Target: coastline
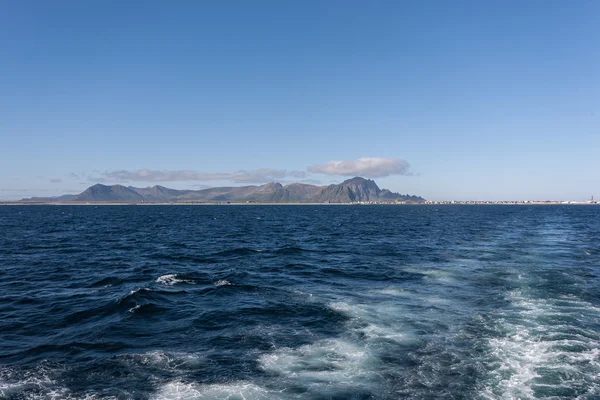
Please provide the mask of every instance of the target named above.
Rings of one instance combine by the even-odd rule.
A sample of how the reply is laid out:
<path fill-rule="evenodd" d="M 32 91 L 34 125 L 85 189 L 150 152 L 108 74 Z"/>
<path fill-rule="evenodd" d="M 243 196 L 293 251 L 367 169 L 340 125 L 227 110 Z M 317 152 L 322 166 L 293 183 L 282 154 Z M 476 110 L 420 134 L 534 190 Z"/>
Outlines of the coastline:
<path fill-rule="evenodd" d="M 318 203 L 296 202 L 38 202 L 0 201 L 0 206 L 39 206 L 43 205 L 64 206 L 172 206 L 267 206 L 300 206 L 304 205 L 319 206 L 343 206 L 374 205 L 411 206 L 420 205 L 425 206 L 482 205 L 557 205 L 598 206 L 600 203 L 582 202 L 544 201 L 478 201 L 426 202 L 417 203 L 401 202 L 396 203 L 390 202 L 364 202 L 342 203 Z"/>

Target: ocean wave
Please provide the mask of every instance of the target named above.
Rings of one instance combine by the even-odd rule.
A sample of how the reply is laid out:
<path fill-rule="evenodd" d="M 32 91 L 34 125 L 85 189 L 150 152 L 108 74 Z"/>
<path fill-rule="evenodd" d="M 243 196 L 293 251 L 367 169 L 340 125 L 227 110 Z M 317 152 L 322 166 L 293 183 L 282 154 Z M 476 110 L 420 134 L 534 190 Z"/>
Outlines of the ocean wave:
<path fill-rule="evenodd" d="M 179 253 L 175 254 L 165 253 L 152 253 L 146 256 L 151 259 L 163 261 L 168 261 L 181 263 L 202 264 L 211 264 L 219 262 L 219 259 L 214 257 L 205 257 L 200 255 L 192 254 L 183 254 Z"/>
<path fill-rule="evenodd" d="M 396 344 L 408 344 L 411 340 L 411 335 L 399 321 L 397 316 L 401 314 L 401 307 L 394 304 L 380 304 L 353 303 L 344 298 L 328 303 L 328 308 L 347 317 L 345 324 L 346 329 L 337 337 L 319 339 L 311 343 L 294 348 L 283 347 L 260 356 L 258 361 L 261 368 L 266 372 L 273 374 L 288 387 L 297 387 L 310 393 L 317 398 L 371 398 L 385 397 L 391 393 L 388 378 L 399 372 L 382 362 L 385 352 L 393 349 Z"/>
<path fill-rule="evenodd" d="M 497 328 L 503 335 L 489 339 L 490 354 L 490 382 L 483 393 L 489 398 L 500 396 L 510 396 L 514 398 L 529 398 L 551 396 L 562 398 L 574 398 L 578 396 L 588 396 L 600 391 L 600 382 L 596 380 L 600 373 L 600 340 L 597 333 L 586 330 L 573 331 L 579 319 L 591 318 L 599 322 L 596 306 L 579 299 L 551 298 L 536 298 L 526 291 L 511 291 L 507 296 L 514 308 L 514 313 L 504 312 Z M 571 323 L 565 324 L 566 319 Z"/>
<path fill-rule="evenodd" d="M 363 346 L 350 340 L 337 338 L 321 340 L 295 349 L 289 348 L 283 348 L 260 357 L 259 364 L 265 370 L 278 373 L 280 375 L 302 380 L 305 384 L 310 383 L 326 382 L 330 385 L 334 384 L 341 385 L 349 384 L 363 378 L 372 377 L 375 373 L 364 365 L 370 357 L 368 350 Z"/>
<path fill-rule="evenodd" d="M 117 305 L 120 310 L 126 310 L 132 314 L 149 314 L 161 312 L 169 310 L 169 305 L 173 303 L 172 297 L 188 293 L 187 291 L 183 290 L 174 291 L 153 289 L 144 287 L 139 287 L 139 288 L 132 290 L 126 295 L 118 299 Z"/>
<path fill-rule="evenodd" d="M 124 282 L 124 280 L 120 278 L 114 277 L 105 277 L 91 284 L 90 287 L 105 287 L 117 285 L 123 282 Z"/>
<path fill-rule="evenodd" d="M 133 307 L 128 309 L 128 313 L 129 312 L 133 314 L 152 314 L 160 312 L 166 311 L 169 309 L 155 304 L 148 303 L 146 304 L 137 304 Z"/>
<path fill-rule="evenodd" d="M 53 369 L 45 364 L 41 364 L 32 370 L 23 370 L 15 368 L 5 367 L 0 366 L 0 398 L 9 398 L 12 396 L 16 396 L 24 392 L 36 393 L 56 384 L 56 374 Z"/>
<path fill-rule="evenodd" d="M 119 304 L 126 304 L 130 301 L 147 300 L 154 300 L 164 302 L 168 302 L 168 297 L 189 293 L 185 290 L 171 290 L 155 288 L 143 287 L 139 287 L 132 290 L 126 295 L 119 298 L 118 301 Z"/>
<path fill-rule="evenodd" d="M 43 207 L 0 209 L 4 229 L 0 231 L 0 398 L 9 400 L 122 399 L 339 399 L 517 399 L 588 400 L 600 398 L 600 308 L 598 262 L 599 209 L 587 207 L 443 207 L 433 214 L 430 207 L 239 207 L 70 207 L 72 222 L 51 218 L 65 208 Z M 62 253 L 68 246 L 78 247 L 86 257 Z M 39 234 L 56 227 L 65 231 L 52 235 Z M 64 234 L 69 243 L 57 240 Z"/>
<path fill-rule="evenodd" d="M 30 370 L 26 370 L 16 367 L 0 367 L 0 398 L 4 399 L 29 400 L 117 400 L 117 396 L 103 394 L 91 391 L 87 391 L 82 393 L 75 393 L 67 387 L 62 385 L 61 378 L 66 370 L 66 366 L 47 362 L 42 362 L 36 367 Z"/>
<path fill-rule="evenodd" d="M 448 268 L 444 269 L 430 268 L 422 267 L 424 268 L 412 267 L 405 267 L 401 269 L 406 273 L 420 275 L 427 279 L 435 280 L 440 283 L 445 284 L 454 285 L 458 283 L 460 278 L 456 271 L 452 271 Z"/>
<path fill-rule="evenodd" d="M 245 247 L 238 247 L 240 248 L 236 248 L 222 251 L 211 254 L 211 256 L 216 257 L 241 256 L 246 255 L 251 255 L 258 254 L 262 252 L 262 250 L 258 250 Z"/>
<path fill-rule="evenodd" d="M 136 354 L 125 354 L 118 357 L 121 362 L 125 363 L 128 368 L 141 368 L 150 367 L 165 372 L 191 371 L 202 366 L 206 359 L 203 355 L 178 352 L 168 352 L 159 350 L 155 350 L 144 353 Z"/>
<path fill-rule="evenodd" d="M 284 398 L 282 392 L 268 390 L 255 384 L 247 382 L 241 382 L 217 384 L 201 384 L 177 380 L 167 383 L 161 386 L 154 394 L 150 396 L 150 400 L 194 400 L 201 399 L 224 400 L 244 399 L 265 400 L 279 398 Z"/>
<path fill-rule="evenodd" d="M 156 279 L 156 282 L 162 284 L 166 286 L 171 286 L 180 283 L 196 284 L 196 282 L 192 279 L 187 278 L 181 275 L 175 274 L 167 274 L 161 276 Z"/>
<path fill-rule="evenodd" d="M 296 246 L 285 246 L 274 251 L 275 254 L 280 255 L 290 255 L 301 254 L 307 252 L 314 252 L 314 250 L 308 249 L 302 247 Z"/>

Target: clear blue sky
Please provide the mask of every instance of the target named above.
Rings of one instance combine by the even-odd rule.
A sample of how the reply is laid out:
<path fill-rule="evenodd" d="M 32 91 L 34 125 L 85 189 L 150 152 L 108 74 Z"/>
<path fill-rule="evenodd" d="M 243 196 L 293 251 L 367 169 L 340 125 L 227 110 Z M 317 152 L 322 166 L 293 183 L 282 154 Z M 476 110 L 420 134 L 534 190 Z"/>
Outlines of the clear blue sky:
<path fill-rule="evenodd" d="M 600 198 L 600 1 L 258 1 L 52 1 L 0 0 L 0 199 L 79 192 L 97 181 L 186 188 L 271 180 L 337 182 L 364 170 L 382 187 L 435 199 L 543 199 L 584 200 L 594 193 Z"/>

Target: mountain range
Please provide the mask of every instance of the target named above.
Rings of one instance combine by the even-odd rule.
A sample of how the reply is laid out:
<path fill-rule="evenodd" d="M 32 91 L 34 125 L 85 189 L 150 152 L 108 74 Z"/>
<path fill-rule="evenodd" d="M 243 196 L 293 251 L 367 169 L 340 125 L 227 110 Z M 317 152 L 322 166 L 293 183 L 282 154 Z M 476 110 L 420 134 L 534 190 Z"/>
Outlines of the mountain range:
<path fill-rule="evenodd" d="M 299 183 L 294 183 L 283 186 L 282 184 L 273 182 L 259 186 L 254 185 L 237 187 L 217 187 L 199 190 L 176 190 L 157 185 L 145 188 L 138 188 L 130 186 L 95 184 L 79 194 L 54 197 L 36 197 L 20 200 L 24 202 L 130 202 L 136 203 L 147 202 L 249 202 L 282 203 L 294 202 L 305 203 L 339 203 L 362 202 L 421 202 L 425 201 L 422 197 L 410 195 L 403 195 L 379 188 L 373 180 L 356 177 L 335 185 L 321 186 Z"/>

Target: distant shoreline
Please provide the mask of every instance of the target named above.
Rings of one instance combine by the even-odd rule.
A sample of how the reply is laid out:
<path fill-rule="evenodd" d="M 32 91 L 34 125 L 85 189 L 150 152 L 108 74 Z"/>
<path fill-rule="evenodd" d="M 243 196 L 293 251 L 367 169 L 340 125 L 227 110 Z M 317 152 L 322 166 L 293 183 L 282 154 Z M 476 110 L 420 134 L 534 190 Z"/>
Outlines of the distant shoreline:
<path fill-rule="evenodd" d="M 141 203 L 133 202 L 71 202 L 0 202 L 0 205 L 7 205 L 11 206 L 18 205 L 47 205 L 64 206 L 68 205 L 85 206 L 164 206 L 168 205 L 183 206 L 248 206 L 259 205 L 263 206 L 268 205 L 281 205 L 285 206 L 306 205 L 348 206 L 357 205 L 419 205 L 425 203 L 413 203 L 407 204 L 399 203 L 395 204 L 391 203 L 312 203 L 290 202 L 275 202 L 271 203 L 267 202 L 232 202 L 228 203 L 224 202 L 139 202 Z"/>
<path fill-rule="evenodd" d="M 0 206 L 39 206 L 43 205 L 64 206 L 170 206 L 251 206 L 255 205 L 262 206 L 299 206 L 303 205 L 322 206 L 349 206 L 370 205 L 411 206 L 420 205 L 424 206 L 457 205 L 521 205 L 525 206 L 530 205 L 569 205 L 588 206 L 600 205 L 600 203 L 580 202 L 545 201 L 541 202 L 506 201 L 490 202 L 492 201 L 438 202 L 408 203 L 388 203 L 366 202 L 344 203 L 314 203 L 292 202 L 40 202 L 0 201 Z"/>

